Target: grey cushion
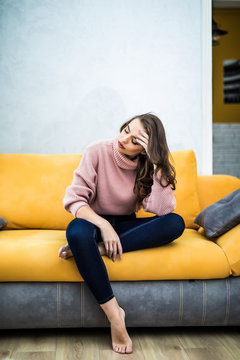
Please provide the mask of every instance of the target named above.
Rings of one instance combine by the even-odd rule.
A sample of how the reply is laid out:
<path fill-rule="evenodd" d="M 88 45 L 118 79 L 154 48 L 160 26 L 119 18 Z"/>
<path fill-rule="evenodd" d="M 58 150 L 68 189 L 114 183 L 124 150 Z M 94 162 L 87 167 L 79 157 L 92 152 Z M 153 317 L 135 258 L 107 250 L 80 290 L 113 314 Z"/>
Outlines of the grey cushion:
<path fill-rule="evenodd" d="M 0 218 L 0 229 L 6 225 L 7 223 L 7 221 L 1 217 Z"/>
<path fill-rule="evenodd" d="M 206 235 L 209 239 L 220 236 L 235 226 L 240 223 L 240 188 L 233 192 L 201 211 L 194 220 L 194 222 L 204 228 Z"/>

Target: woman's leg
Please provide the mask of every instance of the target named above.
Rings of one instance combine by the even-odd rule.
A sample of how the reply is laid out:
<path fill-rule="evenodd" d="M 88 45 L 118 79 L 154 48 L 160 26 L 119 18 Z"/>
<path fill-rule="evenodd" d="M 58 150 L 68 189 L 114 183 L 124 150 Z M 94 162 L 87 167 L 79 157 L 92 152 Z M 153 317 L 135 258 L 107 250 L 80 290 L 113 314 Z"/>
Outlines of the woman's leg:
<path fill-rule="evenodd" d="M 182 235 L 185 228 L 185 223 L 183 219 L 179 214 L 174 213 L 171 213 L 161 216 L 156 215 L 151 217 L 138 218 L 134 217 L 125 220 L 123 216 L 114 216 L 113 218 L 112 225 L 119 237 L 121 242 L 123 253 L 143 249 L 162 246 L 170 243 Z M 97 228 L 96 242 L 103 242 L 99 228 Z"/>
<path fill-rule="evenodd" d="M 66 232 L 66 236 L 77 266 L 79 271 L 95 297 L 99 304 L 103 304 L 114 297 L 113 291 L 109 281 L 108 275 L 105 264 L 102 259 L 96 242 L 102 242 L 100 229 L 93 224 L 83 219 L 76 218 L 69 223 Z M 185 228 L 185 224 L 183 218 L 179 215 L 175 213 L 170 213 L 166 215 L 142 218 L 138 218 L 130 216 L 104 216 L 112 225 L 115 230 L 118 234 L 122 245 L 123 253 L 136 250 L 161 246 L 169 243 L 181 236 Z"/>
<path fill-rule="evenodd" d="M 75 218 L 68 225 L 66 232 L 67 240 L 80 273 L 100 305 L 114 297 L 113 291 L 110 283 L 105 265 L 101 256 L 95 238 L 97 227 L 93 224 L 85 219 Z"/>
<path fill-rule="evenodd" d="M 151 217 L 137 218 L 131 215 L 121 216 L 102 215 L 110 222 L 119 236 L 123 248 L 123 252 L 125 252 L 165 245 L 171 242 L 182 235 L 185 228 L 185 224 L 183 218 L 179 214 L 173 213 L 169 213 L 169 214 L 161 216 L 156 215 Z M 98 227 L 96 230 L 96 239 L 97 243 L 103 243 L 100 230 Z M 70 250 L 68 256 L 72 256 Z M 144 224 L 148 224 L 147 226 L 143 226 Z"/>
<path fill-rule="evenodd" d="M 108 277 L 107 271 L 104 263 L 101 257 L 95 238 L 97 227 L 89 221 L 82 219 L 76 218 L 67 225 L 66 236 L 80 273 L 110 321 L 111 325 L 112 346 L 114 351 L 121 353 L 132 353 L 132 342 L 127 332 L 125 324 L 125 312 L 119 305 L 113 293 Z"/>
<path fill-rule="evenodd" d="M 168 244 L 176 239 L 181 236 L 184 231 L 185 227 L 185 223 L 183 219 L 179 214 L 174 213 L 170 213 L 162 216 L 156 216 L 144 218 L 137 218 L 127 221 L 117 221 L 113 226 L 115 230 L 118 234 L 122 245 L 123 253 L 142 249 L 149 248 L 157 247 Z"/>

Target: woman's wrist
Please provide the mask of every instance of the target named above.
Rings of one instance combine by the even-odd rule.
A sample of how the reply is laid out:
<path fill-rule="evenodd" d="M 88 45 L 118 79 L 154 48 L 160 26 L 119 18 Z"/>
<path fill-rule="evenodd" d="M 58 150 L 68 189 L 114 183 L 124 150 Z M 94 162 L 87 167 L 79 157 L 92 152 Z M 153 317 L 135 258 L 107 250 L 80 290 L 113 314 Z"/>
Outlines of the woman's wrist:
<path fill-rule="evenodd" d="M 99 228 L 102 229 L 106 228 L 110 223 L 105 219 L 103 217 L 103 219 L 99 225 Z"/>

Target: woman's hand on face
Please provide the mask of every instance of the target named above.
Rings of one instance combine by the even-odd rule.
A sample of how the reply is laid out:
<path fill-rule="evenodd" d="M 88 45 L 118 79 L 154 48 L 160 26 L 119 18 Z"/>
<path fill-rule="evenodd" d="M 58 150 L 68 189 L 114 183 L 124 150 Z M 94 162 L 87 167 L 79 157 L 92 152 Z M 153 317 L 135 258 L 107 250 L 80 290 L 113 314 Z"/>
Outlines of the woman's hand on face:
<path fill-rule="evenodd" d="M 142 145 L 147 155 L 152 163 L 153 163 L 152 161 L 148 152 L 148 147 L 149 135 L 144 131 L 140 129 L 139 132 L 138 138 L 136 138 L 137 142 L 141 145 Z M 154 164 L 153 164 L 154 166 L 154 170 L 155 170 L 157 166 Z"/>
<path fill-rule="evenodd" d="M 139 133 L 137 138 L 136 139 L 139 144 L 142 145 L 148 156 L 149 156 L 148 151 L 148 147 L 149 135 L 144 131 L 140 129 L 139 131 L 138 129 L 138 133 Z"/>
<path fill-rule="evenodd" d="M 105 247 L 106 251 L 106 255 L 110 258 L 114 257 L 112 258 L 113 262 L 115 262 L 117 254 L 117 250 L 118 251 L 120 260 L 122 260 L 122 246 L 118 235 L 115 231 L 111 224 L 108 222 L 106 222 L 105 225 L 100 228 L 101 232 L 101 234 Z"/>

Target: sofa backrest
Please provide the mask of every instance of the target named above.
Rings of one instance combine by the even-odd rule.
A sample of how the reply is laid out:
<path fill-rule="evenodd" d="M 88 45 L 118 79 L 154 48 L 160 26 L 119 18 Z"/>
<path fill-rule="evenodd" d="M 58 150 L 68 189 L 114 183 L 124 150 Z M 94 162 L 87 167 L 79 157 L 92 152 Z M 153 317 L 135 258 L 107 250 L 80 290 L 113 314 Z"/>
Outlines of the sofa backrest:
<path fill-rule="evenodd" d="M 223 198 L 236 190 L 240 187 L 240 178 L 230 175 L 220 174 L 216 174 L 214 175 L 198 175 L 197 180 L 198 193 L 199 195 L 200 209 L 201 211 L 205 208 L 209 206 Z"/>
<path fill-rule="evenodd" d="M 0 204 L 0 216 L 6 220 L 7 224 L 3 229 L 23 229 L 30 228 L 53 229 L 66 229 L 69 222 L 73 219 L 73 215 L 63 208 L 62 200 L 65 194 L 66 187 L 72 183 L 73 173 L 81 160 L 82 154 L 6 154 L 2 153 L 0 156 L 0 191 L 1 195 Z M 175 195 L 177 202 L 177 206 L 174 211 L 183 217 L 187 228 L 197 229 L 199 226 L 192 222 L 200 210 L 200 205 L 198 195 L 198 183 L 196 158 L 194 151 L 190 150 L 176 151 L 172 152 L 173 164 L 176 170 L 176 177 L 177 181 L 176 186 Z M 150 213 L 145 213 L 142 208 L 137 214 L 137 216 L 150 216 Z"/>

